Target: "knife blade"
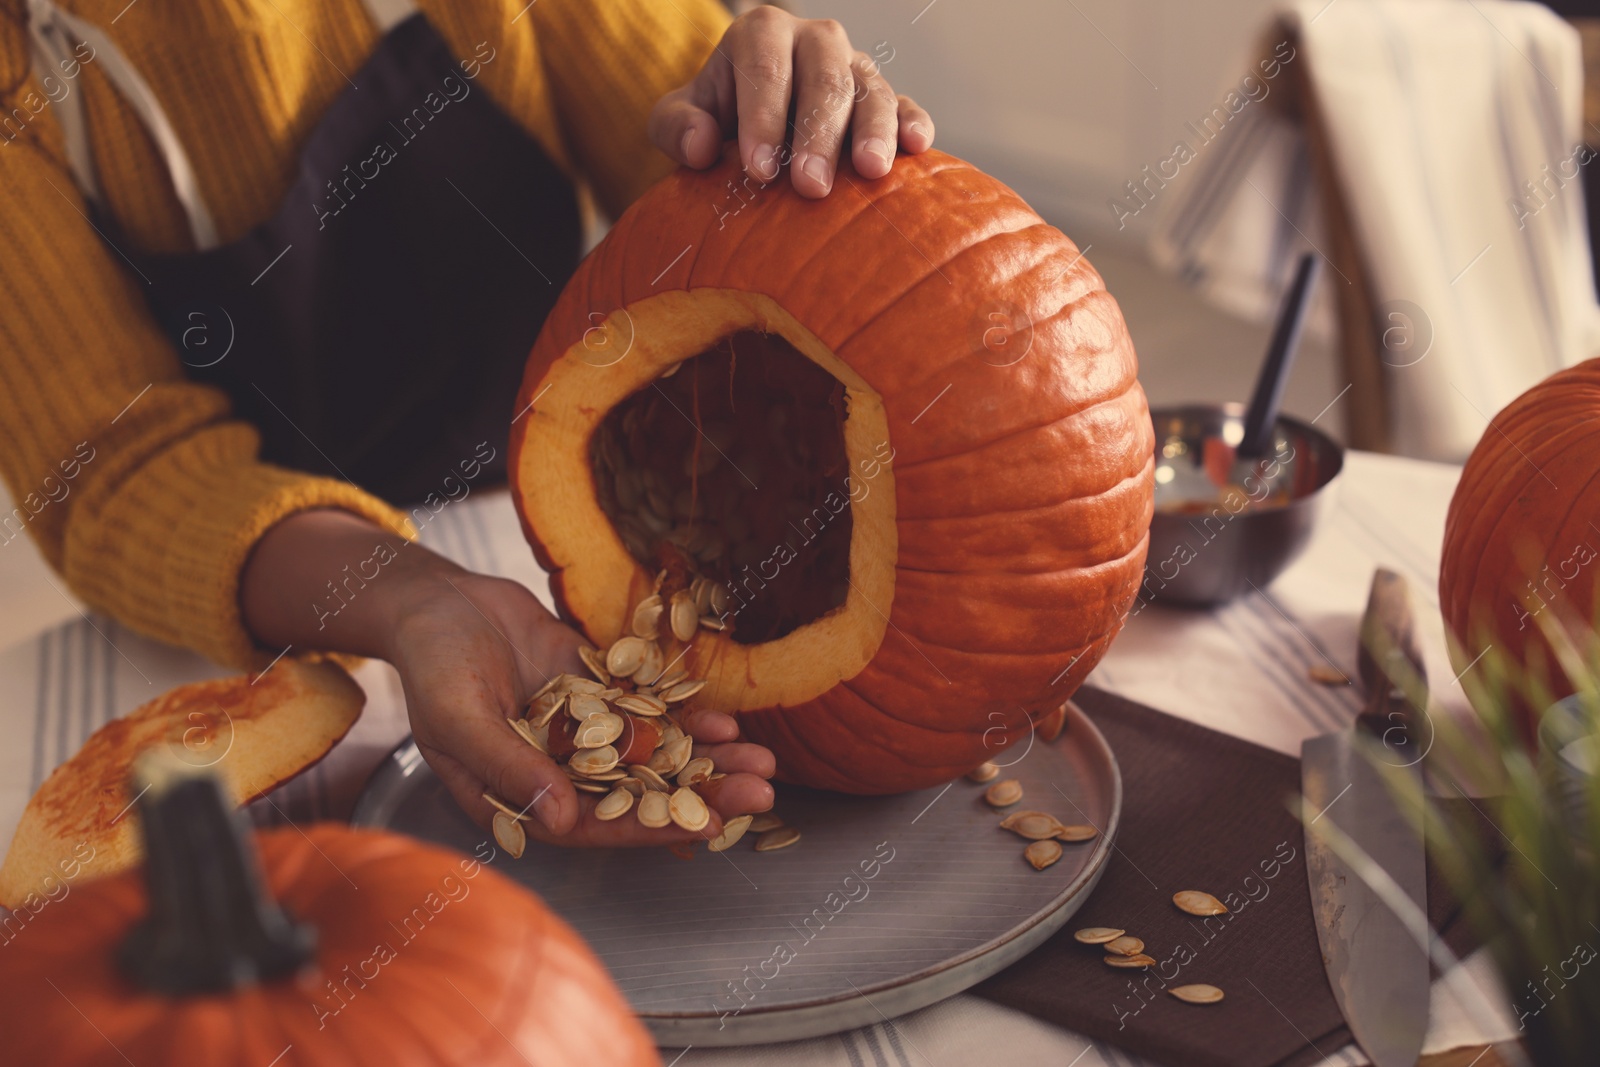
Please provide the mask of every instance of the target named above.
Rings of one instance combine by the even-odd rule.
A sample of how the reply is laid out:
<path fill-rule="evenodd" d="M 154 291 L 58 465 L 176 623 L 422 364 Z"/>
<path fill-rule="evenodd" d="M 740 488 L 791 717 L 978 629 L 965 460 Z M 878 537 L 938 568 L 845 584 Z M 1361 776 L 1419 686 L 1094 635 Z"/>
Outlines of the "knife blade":
<path fill-rule="evenodd" d="M 1428 954 L 1370 887 L 1335 855 L 1319 825 L 1327 819 L 1363 849 L 1421 908 L 1426 909 L 1426 868 L 1423 841 L 1396 798 L 1396 789 L 1420 795 L 1422 784 L 1417 759 L 1417 709 L 1426 706 L 1425 669 L 1416 645 L 1408 590 L 1403 576 L 1381 567 L 1375 572 L 1361 628 L 1360 673 L 1366 692 L 1365 707 L 1352 728 L 1306 740 L 1302 747 L 1302 791 L 1308 819 L 1305 826 L 1306 858 L 1313 910 L 1326 974 L 1341 1011 L 1355 1039 L 1375 1067 L 1412 1067 L 1419 1057 L 1427 1027 L 1430 991 Z"/>

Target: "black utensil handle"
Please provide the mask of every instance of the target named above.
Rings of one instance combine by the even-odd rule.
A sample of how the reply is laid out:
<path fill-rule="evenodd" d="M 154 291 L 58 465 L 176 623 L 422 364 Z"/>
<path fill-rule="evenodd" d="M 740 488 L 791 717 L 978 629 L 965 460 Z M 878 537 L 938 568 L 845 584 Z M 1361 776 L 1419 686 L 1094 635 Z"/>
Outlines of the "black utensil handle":
<path fill-rule="evenodd" d="M 1260 457 L 1268 451 L 1287 379 L 1302 336 L 1311 294 L 1321 271 L 1321 258 L 1309 251 L 1301 257 L 1293 280 L 1283 299 L 1272 337 L 1246 413 L 1243 436 L 1235 454 L 1248 458 Z"/>

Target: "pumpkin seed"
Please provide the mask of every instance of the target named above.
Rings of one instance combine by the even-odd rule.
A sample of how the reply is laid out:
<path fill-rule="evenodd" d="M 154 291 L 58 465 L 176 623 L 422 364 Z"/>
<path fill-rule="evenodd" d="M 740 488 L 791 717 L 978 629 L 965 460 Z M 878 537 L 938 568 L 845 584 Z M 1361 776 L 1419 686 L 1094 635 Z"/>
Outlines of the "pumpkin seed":
<path fill-rule="evenodd" d="M 693 638 L 696 632 L 699 616 L 693 596 L 686 591 L 680 591 L 672 595 L 670 603 L 670 628 L 674 637 L 681 642 L 688 642 Z"/>
<path fill-rule="evenodd" d="M 703 615 L 710 612 L 710 581 L 703 577 L 697 577 L 691 583 L 688 590 L 694 604 L 697 615 Z"/>
<path fill-rule="evenodd" d="M 606 658 L 597 650 L 586 646 L 579 648 L 578 653 L 580 658 L 588 669 L 601 684 L 609 685 L 612 679 L 605 666 Z"/>
<path fill-rule="evenodd" d="M 1229 909 L 1213 895 L 1200 891 L 1179 891 L 1172 898 L 1174 903 L 1180 910 L 1196 916 L 1207 916 L 1227 913 Z"/>
<path fill-rule="evenodd" d="M 1074 932 L 1074 939 L 1083 944 L 1106 944 L 1124 935 L 1126 931 L 1121 929 L 1100 927 L 1082 928 Z"/>
<path fill-rule="evenodd" d="M 652 594 L 637 605 L 632 614 L 630 627 L 633 634 L 642 639 L 653 641 L 659 637 L 659 625 L 664 609 L 661 597 L 657 594 Z"/>
<path fill-rule="evenodd" d="M 606 690 L 607 686 L 593 679 L 576 677 L 571 675 L 566 675 L 567 680 L 560 690 L 569 694 L 576 694 L 597 695 L 602 693 Z"/>
<path fill-rule="evenodd" d="M 713 581 L 709 583 L 710 595 L 710 612 L 719 617 L 725 615 L 729 605 L 730 594 L 722 583 Z"/>
<path fill-rule="evenodd" d="M 687 700 L 705 688 L 707 681 L 703 679 L 698 679 L 679 682 L 661 693 L 661 699 L 669 704 L 680 703 Z"/>
<path fill-rule="evenodd" d="M 636 693 L 619 696 L 614 700 L 616 706 L 632 713 L 643 716 L 659 716 L 665 714 L 667 707 L 666 703 L 657 697 Z"/>
<path fill-rule="evenodd" d="M 597 695 L 581 694 L 574 694 L 568 698 L 566 706 L 569 715 L 580 724 L 593 716 L 608 713 L 609 709 L 604 700 Z"/>
<path fill-rule="evenodd" d="M 662 734 L 657 747 L 666 745 L 686 735 L 681 727 L 669 716 L 662 719 Z"/>
<path fill-rule="evenodd" d="M 631 676 L 644 664 L 649 644 L 642 637 L 628 636 L 620 639 L 607 650 L 605 661 L 605 668 L 613 677 L 620 678 Z"/>
<path fill-rule="evenodd" d="M 727 624 L 720 618 L 709 616 L 701 616 L 698 621 L 699 626 L 706 628 L 715 632 L 724 632 L 727 628 Z"/>
<path fill-rule="evenodd" d="M 674 686 L 688 677 L 688 672 L 682 668 L 674 668 L 655 682 L 655 688 L 659 690 L 665 690 Z"/>
<path fill-rule="evenodd" d="M 654 643 L 647 643 L 645 650 L 645 657 L 642 665 L 631 677 L 636 685 L 652 684 L 661 673 L 664 665 L 664 658 L 659 646 Z"/>
<path fill-rule="evenodd" d="M 648 788 L 644 782 L 636 777 L 628 776 L 616 781 L 616 787 L 624 790 L 636 797 L 642 796 Z"/>
<path fill-rule="evenodd" d="M 530 725 L 526 720 L 516 719 L 508 719 L 507 721 L 518 735 L 529 744 L 544 753 L 548 754 L 547 740 L 548 734 L 547 728 L 536 728 Z"/>
<path fill-rule="evenodd" d="M 740 840 L 747 830 L 751 827 L 752 815 L 741 815 L 726 821 L 722 832 L 711 840 L 708 845 L 708 850 L 712 852 L 724 851 Z"/>
<path fill-rule="evenodd" d="M 482 797 L 502 813 L 507 815 L 514 819 L 525 820 L 531 817 L 511 807 L 489 792 L 483 792 Z"/>
<path fill-rule="evenodd" d="M 562 673 L 548 679 L 544 685 L 530 697 L 530 703 L 546 695 L 554 690 L 563 677 Z"/>
<path fill-rule="evenodd" d="M 662 568 L 657 574 L 653 580 L 652 593 L 659 594 L 668 575 L 668 571 Z"/>
<path fill-rule="evenodd" d="M 624 721 L 622 716 L 611 712 L 604 712 L 589 717 L 581 722 L 573 742 L 581 749 L 597 749 L 603 746 L 608 746 L 620 738 L 624 730 Z"/>
<path fill-rule="evenodd" d="M 603 821 L 609 821 L 617 818 L 627 813 L 632 808 L 635 798 L 633 794 L 623 789 L 618 788 L 610 792 L 596 805 L 595 812 L 596 817 Z"/>
<path fill-rule="evenodd" d="M 759 852 L 772 851 L 784 848 L 794 844 L 799 841 L 801 836 L 799 831 L 787 826 L 780 827 L 761 833 L 758 837 L 755 844 L 755 850 Z"/>
<path fill-rule="evenodd" d="M 687 787 L 708 780 L 714 769 L 713 761 L 707 757 L 698 757 L 690 760 L 676 777 L 677 785 Z"/>
<path fill-rule="evenodd" d="M 608 744 L 597 748 L 583 749 L 573 755 L 568 765 L 581 774 L 587 775 L 609 771 L 615 768 L 619 760 L 619 755 L 614 747 Z"/>
<path fill-rule="evenodd" d="M 986 761 L 966 774 L 966 779 L 979 784 L 990 782 L 998 776 L 1000 769 L 995 763 Z"/>
<path fill-rule="evenodd" d="M 651 791 L 638 799 L 637 816 L 640 823 L 648 828 L 659 828 L 667 826 L 671 821 L 670 803 L 667 793 Z"/>
<path fill-rule="evenodd" d="M 569 698 L 567 694 L 562 692 L 552 692 L 538 698 L 529 704 L 528 719 L 536 726 L 545 726 L 565 704 Z"/>
<path fill-rule="evenodd" d="M 1327 663 L 1313 663 L 1308 670 L 1308 675 L 1311 680 L 1320 684 L 1330 686 L 1351 685 L 1350 678 L 1341 671 Z"/>
<path fill-rule="evenodd" d="M 683 736 L 657 749 L 646 765 L 667 779 L 674 777 L 684 769 L 692 755 L 693 739 L 688 736 Z"/>
<path fill-rule="evenodd" d="M 1218 987 L 1202 983 L 1196 983 L 1171 988 L 1167 991 L 1179 1000 L 1193 1004 L 1210 1004 L 1220 1002 L 1224 997 L 1224 992 Z"/>
<path fill-rule="evenodd" d="M 600 771 L 585 773 L 574 767 L 569 763 L 559 765 L 571 780 L 577 782 L 581 781 L 607 783 L 619 781 L 623 778 L 628 776 L 626 769 L 619 766 L 606 771 Z"/>
<path fill-rule="evenodd" d="M 612 791 L 612 786 L 604 781 L 592 781 L 573 779 L 572 784 L 575 789 L 582 792 L 594 794 L 606 794 Z"/>
<path fill-rule="evenodd" d="M 1051 839 L 1033 841 L 1024 851 L 1024 858 L 1037 870 L 1043 870 L 1056 862 L 1061 858 L 1062 850 L 1059 842 Z"/>
<path fill-rule="evenodd" d="M 1099 835 L 1095 827 L 1081 824 L 1075 824 L 1061 827 L 1055 836 L 1060 840 L 1071 842 L 1078 842 L 1087 841 Z"/>
<path fill-rule="evenodd" d="M 1036 811 L 1018 811 L 1007 815 L 999 824 L 1002 829 L 1009 830 L 1027 839 L 1036 841 L 1056 837 L 1064 828 L 1054 816 Z"/>
<path fill-rule="evenodd" d="M 635 765 L 628 768 L 630 774 L 635 778 L 641 781 L 649 790 L 665 792 L 671 792 L 673 786 L 656 771 L 647 765 Z"/>
<path fill-rule="evenodd" d="M 1110 953 L 1125 956 L 1135 956 L 1143 953 L 1146 944 L 1139 938 L 1129 935 L 1124 935 L 1103 944 L 1103 948 Z"/>
<path fill-rule="evenodd" d="M 1142 969 L 1155 965 L 1157 961 L 1149 955 L 1141 954 L 1125 956 L 1109 954 L 1104 957 L 1104 962 L 1108 965 L 1115 968 L 1131 968 Z"/>
<path fill-rule="evenodd" d="M 1023 790 L 1020 782 L 1014 779 L 1006 779 L 995 783 L 986 790 L 984 796 L 986 801 L 992 806 L 998 808 L 1006 807 L 1018 803 L 1023 797 Z"/>
<path fill-rule="evenodd" d="M 501 811 L 493 817 L 493 834 L 498 844 L 514 858 L 520 858 L 526 847 L 526 835 L 518 820 Z"/>
<path fill-rule="evenodd" d="M 771 812 L 756 813 L 752 818 L 751 830 L 758 833 L 762 833 L 779 828 L 785 825 L 779 817 Z"/>
<path fill-rule="evenodd" d="M 690 788 L 682 787 L 670 794 L 669 807 L 669 814 L 672 821 L 682 828 L 691 832 L 699 832 L 709 824 L 709 810 L 703 799 Z"/>

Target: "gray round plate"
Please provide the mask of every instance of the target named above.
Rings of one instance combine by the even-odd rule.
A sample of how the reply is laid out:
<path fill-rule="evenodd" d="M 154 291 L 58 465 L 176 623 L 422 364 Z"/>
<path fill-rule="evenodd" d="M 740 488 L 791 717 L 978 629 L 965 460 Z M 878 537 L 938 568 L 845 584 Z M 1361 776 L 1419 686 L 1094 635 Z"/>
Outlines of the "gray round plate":
<path fill-rule="evenodd" d="M 1047 810 L 1065 823 L 1090 823 L 1103 832 L 1090 842 L 1064 845 L 1063 859 L 1041 873 L 1023 860 L 1024 839 L 997 828 L 999 815 L 982 800 L 983 787 L 962 779 L 938 788 L 890 797 L 855 797 L 780 785 L 774 811 L 804 836 L 784 851 L 755 853 L 752 834 L 723 854 L 699 849 L 686 861 L 661 849 L 575 850 L 530 843 L 521 860 L 497 857 L 495 868 L 536 892 L 590 944 L 661 1046 L 745 1045 L 808 1038 L 882 1021 L 953 996 L 1017 960 L 1062 926 L 1085 900 L 1105 869 L 1120 818 L 1122 784 L 1116 761 L 1103 736 L 1075 705 L 1069 705 L 1065 730 L 1054 744 L 1030 739 L 1022 756 L 996 756 L 1026 792 L 1017 809 Z M 487 836 L 458 809 L 408 739 L 377 769 L 357 804 L 353 824 L 395 830 L 471 854 Z"/>

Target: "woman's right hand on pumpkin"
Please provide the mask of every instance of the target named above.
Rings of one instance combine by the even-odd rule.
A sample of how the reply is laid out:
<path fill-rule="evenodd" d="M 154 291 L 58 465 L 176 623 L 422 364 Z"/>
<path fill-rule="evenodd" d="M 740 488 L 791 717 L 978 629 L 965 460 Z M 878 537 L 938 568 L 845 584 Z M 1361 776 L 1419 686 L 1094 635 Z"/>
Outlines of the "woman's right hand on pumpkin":
<path fill-rule="evenodd" d="M 574 846 L 664 845 L 709 839 L 721 832 L 723 819 L 770 809 L 775 758 L 765 747 L 738 741 L 738 724 L 729 715 L 703 711 L 687 715 L 683 727 L 696 741 L 695 756 L 709 756 L 726 778 L 698 787 L 711 810 L 711 824 L 696 834 L 676 826 L 649 829 L 630 816 L 602 822 L 593 813 L 600 796 L 576 792 L 566 774 L 548 757 L 518 738 L 505 719 L 520 716 L 532 694 L 558 672 L 585 673 L 577 654 L 583 638 L 555 618 L 526 588 L 516 582 L 468 571 L 416 544 L 402 544 L 378 574 L 334 616 L 317 617 L 305 607 L 326 596 L 325 584 L 347 564 L 370 557 L 375 543 L 396 541 L 379 527 L 344 512 L 314 511 L 291 516 L 272 528 L 258 543 L 242 577 L 241 603 L 247 625 L 262 644 L 353 653 L 387 659 L 400 674 L 414 736 L 420 750 L 459 805 L 481 825 L 488 828 L 496 810 L 482 795 L 486 791 L 534 817 L 523 826 L 533 839 Z"/>

